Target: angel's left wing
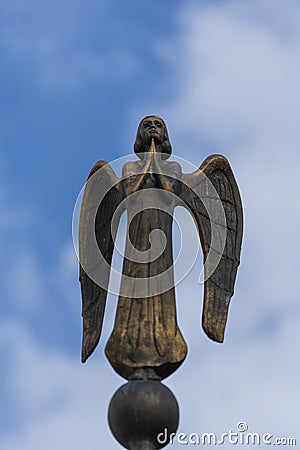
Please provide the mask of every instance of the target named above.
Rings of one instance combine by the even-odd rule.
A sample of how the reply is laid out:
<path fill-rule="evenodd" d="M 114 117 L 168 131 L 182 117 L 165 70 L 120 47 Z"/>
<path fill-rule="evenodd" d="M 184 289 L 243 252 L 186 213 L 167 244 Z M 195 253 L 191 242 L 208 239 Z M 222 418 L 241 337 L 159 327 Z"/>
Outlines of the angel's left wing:
<path fill-rule="evenodd" d="M 226 158 L 221 155 L 211 155 L 203 162 L 199 169 L 192 173 L 183 175 L 184 185 L 182 199 L 185 204 L 192 213 L 198 229 L 204 255 L 204 302 L 202 318 L 202 325 L 205 332 L 213 341 L 223 342 L 230 300 L 234 293 L 234 287 L 240 256 L 243 228 L 243 216 L 242 205 L 238 187 L 234 175 Z"/>
<path fill-rule="evenodd" d="M 101 333 L 106 300 L 110 273 L 110 268 L 114 246 L 114 237 L 112 231 L 112 218 L 122 200 L 122 194 L 121 183 L 108 163 L 104 161 L 100 161 L 95 164 L 90 173 L 85 187 L 80 211 L 79 240 L 80 276 L 82 299 L 83 332 L 82 349 L 82 362 L 86 361 L 98 344 Z M 116 218 L 116 228 L 122 211 L 120 210 Z"/>

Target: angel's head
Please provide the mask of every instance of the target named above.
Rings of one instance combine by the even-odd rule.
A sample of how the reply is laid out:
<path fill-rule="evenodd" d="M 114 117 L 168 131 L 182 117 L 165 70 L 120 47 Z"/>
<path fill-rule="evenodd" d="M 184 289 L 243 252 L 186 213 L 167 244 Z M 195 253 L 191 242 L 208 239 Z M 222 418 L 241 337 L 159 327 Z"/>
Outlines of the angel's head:
<path fill-rule="evenodd" d="M 148 152 L 150 147 L 152 138 L 154 139 L 156 151 L 162 153 L 163 159 L 167 159 L 171 155 L 172 149 L 169 139 L 167 128 L 165 123 L 161 117 L 153 115 L 149 115 L 142 119 L 138 127 L 137 134 L 134 146 L 134 150 L 137 155 L 142 159 L 141 154 Z"/>

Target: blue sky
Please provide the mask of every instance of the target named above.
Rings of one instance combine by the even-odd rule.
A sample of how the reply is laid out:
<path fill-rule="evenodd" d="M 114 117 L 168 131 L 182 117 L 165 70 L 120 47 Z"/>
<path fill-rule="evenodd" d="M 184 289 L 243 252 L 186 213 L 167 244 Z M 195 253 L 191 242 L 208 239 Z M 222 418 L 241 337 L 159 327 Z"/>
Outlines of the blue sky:
<path fill-rule="evenodd" d="M 226 432 L 242 419 L 248 423 L 249 431 L 298 438 L 299 360 L 296 345 L 299 341 L 298 230 L 299 214 L 300 6 L 296 0 L 210 1 L 99 1 L 3 0 L 0 5 L 1 114 L 0 157 L 0 175 L 1 293 L 0 344 L 2 359 L 1 370 L 0 448 L 10 450 L 119 448 L 108 429 L 106 418 L 108 402 L 122 381 L 111 369 L 102 351 L 112 328 L 116 298 L 109 297 L 102 338 L 98 349 L 85 366 L 80 363 L 81 307 L 76 258 L 72 245 L 71 222 L 76 199 L 92 165 L 99 159 L 112 160 L 131 153 L 138 123 L 143 116 L 154 113 L 162 116 L 166 121 L 175 154 L 199 165 L 208 154 L 220 152 L 229 158 L 241 190 L 245 212 L 245 237 L 235 297 L 232 302 L 225 343 L 221 346 L 208 341 L 200 327 L 202 288 L 197 283 L 201 257 L 189 276 L 176 288 L 179 323 L 189 347 L 189 356 L 181 369 L 166 381 L 177 397 L 181 410 L 180 432 Z"/>

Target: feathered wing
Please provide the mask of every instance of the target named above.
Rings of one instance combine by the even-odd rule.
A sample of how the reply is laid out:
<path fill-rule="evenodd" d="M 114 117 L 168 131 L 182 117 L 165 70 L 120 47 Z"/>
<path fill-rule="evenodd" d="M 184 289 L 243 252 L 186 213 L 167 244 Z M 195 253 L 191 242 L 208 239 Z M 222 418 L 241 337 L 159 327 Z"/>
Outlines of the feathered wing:
<path fill-rule="evenodd" d="M 240 256 L 243 228 L 243 216 L 242 205 L 238 187 L 234 175 L 226 158 L 221 155 L 212 155 L 207 158 L 198 170 L 190 174 L 184 174 L 183 180 L 185 184 L 183 199 L 193 215 L 197 225 L 204 255 L 204 301 L 202 319 L 202 326 L 208 337 L 217 342 L 223 342 L 230 300 L 234 293 L 234 287 Z"/>
<path fill-rule="evenodd" d="M 104 161 L 100 161 L 95 164 L 90 173 L 84 191 L 80 213 L 79 236 L 80 280 L 81 284 L 82 302 L 83 329 L 82 352 L 82 362 L 85 362 L 95 349 L 99 341 L 101 333 L 109 280 L 111 263 L 114 246 L 114 241 L 111 230 L 112 219 L 115 212 L 122 199 L 121 184 L 111 167 Z"/>

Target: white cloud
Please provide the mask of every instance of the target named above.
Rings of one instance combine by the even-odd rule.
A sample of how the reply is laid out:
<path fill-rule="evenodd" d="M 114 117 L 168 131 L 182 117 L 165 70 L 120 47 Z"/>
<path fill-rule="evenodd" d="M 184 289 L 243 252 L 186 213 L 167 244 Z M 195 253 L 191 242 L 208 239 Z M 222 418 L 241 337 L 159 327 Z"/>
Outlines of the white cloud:
<path fill-rule="evenodd" d="M 73 313 L 77 316 L 79 311 L 78 310 L 80 302 L 79 301 L 79 294 L 80 290 L 79 285 L 79 265 L 74 248 L 72 242 L 70 242 L 61 250 L 60 259 L 56 268 L 54 269 L 53 276 L 54 281 L 63 297 L 68 303 L 68 306 Z M 78 300 L 76 303 L 76 299 Z"/>
<path fill-rule="evenodd" d="M 9 385 L 13 398 L 15 424 L 13 431 L 1 436 L 1 448 L 8 450 L 36 450 L 42 447 L 50 450 L 54 447 L 58 449 L 69 448 L 80 449 L 85 446 L 97 450 L 107 438 L 108 432 L 105 417 L 106 413 L 105 409 L 119 381 L 111 372 L 103 358 L 101 363 L 93 361 L 87 366 L 82 366 L 78 361 L 74 361 L 65 354 L 52 351 L 45 352 L 32 338 L 28 331 L 20 324 L 12 322 L 1 327 L 0 341 L 10 342 L 9 348 L 13 358 L 13 365 Z M 105 444 L 106 448 L 114 448 L 113 439 L 110 446 Z"/>
<path fill-rule="evenodd" d="M 299 358 L 295 358 L 296 344 L 299 340 L 299 314 L 288 313 L 281 316 L 278 326 L 268 329 L 267 325 L 261 329 L 254 324 L 262 319 L 262 311 L 256 306 L 255 317 L 248 316 L 242 312 L 246 302 L 252 299 L 244 297 L 245 289 L 238 289 L 232 302 L 224 345 L 219 345 L 208 340 L 201 329 L 201 313 L 202 293 L 192 276 L 189 280 L 185 280 L 178 290 L 178 315 L 181 328 L 189 345 L 189 357 L 182 367 L 172 378 L 171 383 L 182 406 L 182 421 L 181 428 L 191 431 L 221 429 L 226 425 L 233 427 L 237 420 L 246 420 L 253 431 L 262 431 L 267 428 L 279 433 L 297 432 L 297 405 L 299 401 L 299 392 L 297 376 L 299 369 Z M 197 414 L 191 414 L 192 409 L 197 410 Z M 258 292 L 259 300 L 263 301 Z"/>
<path fill-rule="evenodd" d="M 233 150 L 242 152 L 247 143 L 247 151 L 275 153 L 272 145 L 276 144 L 276 150 L 286 150 L 292 142 L 295 146 L 294 136 L 297 131 L 297 115 L 299 111 L 300 88 L 297 81 L 300 69 L 299 51 L 300 43 L 300 34 L 293 19 L 300 15 L 299 7 L 294 1 L 285 3 L 265 1 L 244 2 L 226 1 L 215 5 L 202 7 L 192 6 L 182 11 L 180 18 L 182 39 L 179 46 L 179 55 L 164 47 L 164 51 L 172 52 L 175 68 L 174 73 L 178 82 L 178 96 L 166 112 L 172 124 L 182 123 L 182 127 L 174 126 L 176 138 L 181 136 L 177 129 L 194 137 L 199 143 L 199 134 L 203 142 L 209 142 L 220 149 L 229 144 Z M 277 26 L 270 21 L 269 13 L 273 16 L 276 10 L 276 20 L 286 26 L 287 32 L 283 37 Z"/>
<path fill-rule="evenodd" d="M 296 300 L 296 285 L 297 251 L 299 244 L 297 224 L 300 218 L 299 185 L 299 129 L 297 119 L 300 114 L 300 89 L 298 81 L 300 74 L 300 32 L 295 20 L 300 14 L 300 7 L 294 0 L 286 3 L 265 1 L 243 2 L 227 1 L 201 7 L 193 5 L 181 10 L 180 19 L 182 30 L 179 54 L 174 55 L 172 70 L 178 81 L 178 94 L 170 105 L 165 105 L 163 109 L 172 130 L 174 150 L 200 165 L 203 157 L 193 149 L 223 153 L 229 157 L 241 189 L 245 212 L 245 235 L 242 270 L 246 281 L 249 271 L 256 278 L 257 288 L 264 291 L 265 299 L 258 307 L 270 306 L 275 297 L 281 309 L 293 306 Z M 279 299 L 285 297 L 284 303 Z"/>
<path fill-rule="evenodd" d="M 37 314 L 39 309 L 47 304 L 47 290 L 44 275 L 38 266 L 37 258 L 33 253 L 32 249 L 27 248 L 27 249 L 18 248 L 14 253 L 13 258 L 10 258 L 9 264 L 7 270 L 7 282 L 6 289 L 11 301 L 11 305 L 14 304 L 14 307 L 18 309 L 19 312 L 26 313 L 33 313 Z"/>
<path fill-rule="evenodd" d="M 84 367 L 80 362 L 80 342 L 78 342 L 78 356 L 74 359 L 65 352 L 53 348 L 51 337 L 45 345 L 45 337 L 40 340 L 36 329 L 32 324 L 32 319 L 45 321 L 45 326 L 51 325 L 54 334 L 58 332 L 56 324 L 47 319 L 46 311 L 53 312 L 53 292 L 60 296 L 64 305 L 59 305 L 80 321 L 80 301 L 78 275 L 78 264 L 71 241 L 58 252 L 56 265 L 45 270 L 44 265 L 39 264 L 39 258 L 30 236 L 32 221 L 27 222 L 22 214 L 15 215 L 16 220 L 11 220 L 10 211 L 18 206 L 5 203 L 2 209 L 3 226 L 0 228 L 3 244 L 1 248 L 2 260 L 6 262 L 1 275 L 1 296 L 4 300 L 4 311 L 0 324 L 0 345 L 3 364 L 1 368 L 1 401 L 4 411 L 0 417 L 6 419 L 1 423 L 0 448 L 7 450 L 36 450 L 42 447 L 49 450 L 54 448 L 61 449 L 66 448 L 81 449 L 86 445 L 96 450 L 104 441 L 107 448 L 114 448 L 114 441 L 109 432 L 106 419 L 108 403 L 114 392 L 122 382 L 107 364 L 103 354 L 103 348 L 112 324 L 108 317 L 105 323 L 103 333 L 104 338 L 96 355 Z M 66 319 L 65 333 L 72 333 L 71 329 L 68 325 L 70 318 Z M 109 317 L 114 304 L 111 300 L 106 312 Z M 23 206 L 30 218 L 32 210 L 28 204 Z"/>

